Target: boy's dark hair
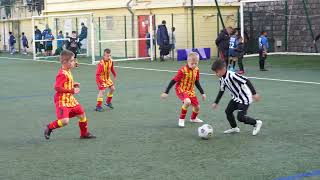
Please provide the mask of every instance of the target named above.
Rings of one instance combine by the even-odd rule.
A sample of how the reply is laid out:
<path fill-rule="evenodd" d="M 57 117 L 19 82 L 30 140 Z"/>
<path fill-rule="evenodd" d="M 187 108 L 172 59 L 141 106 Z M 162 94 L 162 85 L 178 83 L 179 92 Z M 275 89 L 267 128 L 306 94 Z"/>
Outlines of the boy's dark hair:
<path fill-rule="evenodd" d="M 106 53 L 110 54 L 111 52 L 112 51 L 108 48 L 107 47 L 104 51 L 104 53 Z"/>
<path fill-rule="evenodd" d="M 220 70 L 226 67 L 225 62 L 219 59 L 215 61 L 212 65 L 211 69 L 214 71 Z"/>
<path fill-rule="evenodd" d="M 172 27 L 172 31 L 175 31 L 176 28 L 174 27 Z"/>
<path fill-rule="evenodd" d="M 166 21 L 164 20 L 163 19 L 162 24 L 166 24 Z"/>
<path fill-rule="evenodd" d="M 60 31 L 58 32 L 62 34 L 64 32 Z"/>
<path fill-rule="evenodd" d="M 39 28 L 37 27 L 39 26 L 34 26 L 35 29 Z"/>
<path fill-rule="evenodd" d="M 12 33 L 13 32 L 9 32 L 10 36 Z"/>
<path fill-rule="evenodd" d="M 72 33 L 76 33 L 76 31 L 72 31 Z"/>
<path fill-rule="evenodd" d="M 22 36 L 23 35 L 26 33 L 22 32 Z"/>
<path fill-rule="evenodd" d="M 261 35 L 262 35 L 267 32 L 263 30 L 262 32 L 261 30 Z"/>

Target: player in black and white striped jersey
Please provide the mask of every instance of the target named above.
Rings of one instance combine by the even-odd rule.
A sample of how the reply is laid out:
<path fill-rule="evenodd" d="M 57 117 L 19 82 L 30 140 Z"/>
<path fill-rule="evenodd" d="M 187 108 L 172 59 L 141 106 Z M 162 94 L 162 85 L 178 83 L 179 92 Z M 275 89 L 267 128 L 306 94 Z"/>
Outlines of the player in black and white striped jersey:
<path fill-rule="evenodd" d="M 220 90 L 215 101 L 213 105 L 212 104 L 213 109 L 217 109 L 219 102 L 223 95 L 226 88 L 230 91 L 232 98 L 227 107 L 225 111 L 229 122 L 231 126 L 231 129 L 224 131 L 225 134 L 241 132 L 236 122 L 233 113 L 234 111 L 238 110 L 237 119 L 241 122 L 254 126 L 252 135 L 257 135 L 259 132 L 262 125 L 262 121 L 255 119 L 246 115 L 250 104 L 254 101 L 260 101 L 260 96 L 256 93 L 255 89 L 250 81 L 245 77 L 231 71 L 228 71 L 224 62 L 220 60 L 218 60 L 213 63 L 211 70 L 212 69 L 220 79 Z"/>

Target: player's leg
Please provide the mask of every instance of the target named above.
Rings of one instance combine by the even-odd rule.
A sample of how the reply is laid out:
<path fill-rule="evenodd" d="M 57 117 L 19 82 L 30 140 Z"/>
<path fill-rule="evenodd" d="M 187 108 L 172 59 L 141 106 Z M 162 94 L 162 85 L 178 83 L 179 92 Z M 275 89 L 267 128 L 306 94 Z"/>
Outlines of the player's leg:
<path fill-rule="evenodd" d="M 85 113 L 84 110 L 80 104 L 73 108 L 72 113 L 73 114 L 80 119 L 78 123 L 80 131 L 80 138 L 83 139 L 87 139 L 96 138 L 96 136 L 92 135 L 88 130 L 88 121 Z"/>
<path fill-rule="evenodd" d="M 238 60 L 239 72 L 237 73 L 241 74 L 245 74 L 244 73 L 243 60 L 242 62 L 243 58 L 241 57 L 239 57 Z"/>
<path fill-rule="evenodd" d="M 115 86 L 113 84 L 110 88 L 109 93 L 108 91 L 106 102 L 106 106 L 110 108 L 111 109 L 113 109 L 114 108 L 112 104 L 112 102 L 113 94 L 115 90 Z"/>
<path fill-rule="evenodd" d="M 191 103 L 191 104 L 193 107 L 193 111 L 191 115 L 190 122 L 196 123 L 200 123 L 204 122 L 202 120 L 198 118 L 198 115 L 200 111 L 200 106 L 197 98 L 196 96 L 191 98 L 190 97 Z"/>
<path fill-rule="evenodd" d="M 180 117 L 179 116 L 178 126 L 182 128 L 184 127 L 186 114 L 187 114 L 188 107 L 191 105 L 191 101 L 187 94 L 185 93 L 177 93 L 177 97 L 181 100 L 182 100 L 183 104 L 181 108 Z"/>
<path fill-rule="evenodd" d="M 233 112 L 238 109 L 238 105 L 237 105 L 238 103 L 232 100 L 231 99 L 225 111 L 227 117 L 227 121 L 228 120 L 231 127 L 232 128 L 225 131 L 223 132 L 226 134 L 232 133 L 236 133 L 240 132 L 240 130 L 237 126 L 237 125 Z"/>
<path fill-rule="evenodd" d="M 96 108 L 95 110 L 101 112 L 103 110 L 102 105 L 103 101 L 103 97 L 105 93 L 105 88 L 99 85 L 98 86 L 99 92 L 97 97 L 97 101 Z"/>
<path fill-rule="evenodd" d="M 258 134 L 262 125 L 262 121 L 261 120 L 257 120 L 251 117 L 247 116 L 247 111 L 249 107 L 249 105 L 239 104 L 238 105 L 238 111 L 237 118 L 239 121 L 244 123 L 247 124 L 254 126 L 253 132 L 253 136 L 254 135 Z"/>
<path fill-rule="evenodd" d="M 46 139 L 49 139 L 52 131 L 55 129 L 57 129 L 65 126 L 68 125 L 69 121 L 69 118 L 70 108 L 60 107 L 56 107 L 56 113 L 57 119 L 48 124 L 44 132 L 44 135 Z"/>

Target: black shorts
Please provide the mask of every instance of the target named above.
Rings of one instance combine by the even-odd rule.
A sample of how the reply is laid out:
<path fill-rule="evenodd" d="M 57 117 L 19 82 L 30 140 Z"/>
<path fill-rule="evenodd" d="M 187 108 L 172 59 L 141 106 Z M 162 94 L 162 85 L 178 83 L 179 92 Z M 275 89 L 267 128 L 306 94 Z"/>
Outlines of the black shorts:
<path fill-rule="evenodd" d="M 53 45 L 46 45 L 46 49 L 44 50 L 49 51 L 51 51 L 53 49 L 52 46 Z"/>

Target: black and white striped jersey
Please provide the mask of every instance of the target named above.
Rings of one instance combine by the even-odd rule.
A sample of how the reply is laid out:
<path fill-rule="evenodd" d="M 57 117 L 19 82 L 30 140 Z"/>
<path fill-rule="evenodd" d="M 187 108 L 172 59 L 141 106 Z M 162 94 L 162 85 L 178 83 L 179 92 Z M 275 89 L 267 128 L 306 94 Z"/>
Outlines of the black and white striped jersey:
<path fill-rule="evenodd" d="M 221 77 L 220 80 L 220 91 L 225 91 L 226 87 L 229 90 L 232 97 L 233 101 L 243 104 L 248 105 L 252 103 L 253 101 L 252 96 L 253 94 L 247 84 L 247 83 L 249 80 L 247 78 L 236 73 L 231 71 L 227 71 L 225 75 L 226 76 Z"/>

